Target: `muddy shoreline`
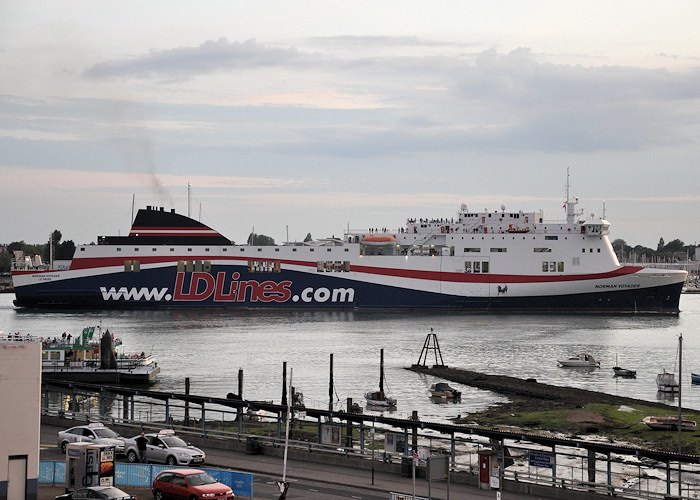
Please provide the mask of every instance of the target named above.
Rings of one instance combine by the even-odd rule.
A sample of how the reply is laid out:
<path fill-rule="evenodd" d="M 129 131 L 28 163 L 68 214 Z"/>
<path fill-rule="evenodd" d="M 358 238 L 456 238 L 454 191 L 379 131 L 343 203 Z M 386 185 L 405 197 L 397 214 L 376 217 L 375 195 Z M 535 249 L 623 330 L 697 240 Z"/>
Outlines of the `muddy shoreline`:
<path fill-rule="evenodd" d="M 463 424 L 549 433 L 584 439 L 588 436 L 601 436 L 612 442 L 620 441 L 650 449 L 669 451 L 678 451 L 678 431 L 654 431 L 642 423 L 643 416 L 652 415 L 676 415 L 678 409 L 662 403 L 612 395 L 589 390 L 558 386 L 538 382 L 534 379 L 524 379 L 501 375 L 494 375 L 443 366 L 427 366 L 415 365 L 406 369 L 419 373 L 429 374 L 441 379 L 487 390 L 509 398 L 507 402 L 497 403 L 484 410 L 459 417 L 455 422 Z M 700 454 L 700 432 L 683 432 L 683 452 Z M 683 409 L 683 417 L 700 421 L 700 412 L 689 409 Z"/>

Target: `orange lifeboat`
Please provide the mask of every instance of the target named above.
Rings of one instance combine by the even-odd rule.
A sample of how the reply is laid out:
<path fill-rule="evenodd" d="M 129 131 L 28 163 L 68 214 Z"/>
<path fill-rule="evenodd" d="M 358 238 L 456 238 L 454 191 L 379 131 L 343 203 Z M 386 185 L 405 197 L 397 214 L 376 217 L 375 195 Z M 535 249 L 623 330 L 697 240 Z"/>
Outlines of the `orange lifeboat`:
<path fill-rule="evenodd" d="M 366 245 L 371 245 L 375 246 L 396 244 L 396 240 L 393 235 L 381 234 L 371 234 L 363 237 L 362 243 Z"/>

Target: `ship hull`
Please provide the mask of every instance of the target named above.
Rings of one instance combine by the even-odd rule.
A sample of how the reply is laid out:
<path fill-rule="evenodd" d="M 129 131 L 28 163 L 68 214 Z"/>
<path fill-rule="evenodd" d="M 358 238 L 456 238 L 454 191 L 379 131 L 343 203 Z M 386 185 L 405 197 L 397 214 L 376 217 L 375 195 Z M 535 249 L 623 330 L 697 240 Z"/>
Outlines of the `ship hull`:
<path fill-rule="evenodd" d="M 682 282 L 657 283 L 646 287 L 636 273 L 621 276 L 548 282 L 528 281 L 518 277 L 493 276 L 493 283 L 454 283 L 447 274 L 444 281 L 418 278 L 399 278 L 341 277 L 331 274 L 283 270 L 268 276 L 247 272 L 244 266 L 220 265 L 207 272 L 177 272 L 174 266 L 163 266 L 134 273 L 117 272 L 92 274 L 89 270 L 56 272 L 40 274 L 16 276 L 14 281 L 25 283 L 15 288 L 17 307 L 92 309 L 146 309 L 203 307 L 352 310 L 446 310 L 458 312 L 563 313 L 591 312 L 596 313 L 639 313 L 678 314 Z"/>

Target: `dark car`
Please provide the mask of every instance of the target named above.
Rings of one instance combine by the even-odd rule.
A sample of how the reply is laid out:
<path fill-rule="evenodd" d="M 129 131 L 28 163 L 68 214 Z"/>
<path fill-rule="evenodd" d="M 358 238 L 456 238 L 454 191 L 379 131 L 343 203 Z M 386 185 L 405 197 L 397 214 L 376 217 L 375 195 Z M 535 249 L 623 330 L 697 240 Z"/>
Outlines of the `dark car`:
<path fill-rule="evenodd" d="M 152 489 L 153 495 L 156 500 L 162 500 L 166 498 L 191 500 L 230 499 L 234 499 L 235 495 L 230 487 L 222 483 L 218 482 L 210 475 L 202 470 L 185 468 L 179 469 L 172 469 L 161 471 L 156 477 L 153 482 Z"/>
<path fill-rule="evenodd" d="M 109 500 L 137 500 L 137 497 L 129 494 L 113 486 L 96 486 L 94 487 L 81 488 L 71 492 L 55 497 L 56 500 L 96 499 Z"/>

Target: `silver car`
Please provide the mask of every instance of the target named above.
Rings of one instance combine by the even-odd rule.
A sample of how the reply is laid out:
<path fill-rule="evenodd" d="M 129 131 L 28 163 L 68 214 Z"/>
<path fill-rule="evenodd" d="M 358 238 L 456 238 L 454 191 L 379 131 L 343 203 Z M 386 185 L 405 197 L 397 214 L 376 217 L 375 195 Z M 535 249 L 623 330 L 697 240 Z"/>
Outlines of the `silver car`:
<path fill-rule="evenodd" d="M 115 450 L 117 454 L 124 454 L 125 448 L 125 439 L 117 433 L 106 427 L 101 423 L 91 423 L 91 424 L 73 427 L 63 431 L 58 431 L 57 444 L 62 453 L 66 454 L 66 447 L 68 443 L 77 442 L 86 442 L 98 444 L 105 444 L 115 446 Z"/>
<path fill-rule="evenodd" d="M 158 433 L 150 433 L 145 435 L 148 440 L 147 449 L 147 462 L 153 462 L 162 463 L 170 465 L 185 465 L 200 464 L 204 463 L 205 458 L 205 454 L 202 450 L 191 445 L 176 435 L 174 431 L 170 430 L 163 430 Z M 135 463 L 139 461 L 139 454 L 136 440 L 141 434 L 125 440 L 125 451 L 127 459 L 130 463 Z"/>

